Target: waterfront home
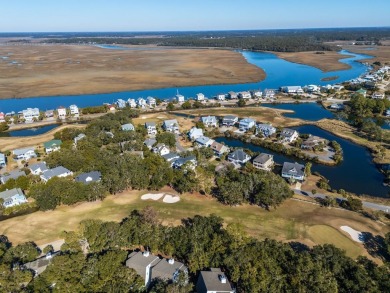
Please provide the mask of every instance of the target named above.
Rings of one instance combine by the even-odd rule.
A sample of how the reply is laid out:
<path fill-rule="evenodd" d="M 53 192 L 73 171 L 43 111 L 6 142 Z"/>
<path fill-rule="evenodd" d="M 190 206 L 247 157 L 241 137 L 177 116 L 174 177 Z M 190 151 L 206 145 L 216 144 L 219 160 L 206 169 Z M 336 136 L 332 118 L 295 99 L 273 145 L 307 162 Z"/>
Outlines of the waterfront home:
<path fill-rule="evenodd" d="M 192 127 L 190 131 L 189 130 L 188 135 L 189 139 L 193 141 L 194 140 L 202 136 L 203 136 L 203 130 L 199 128 L 193 127 Z"/>
<path fill-rule="evenodd" d="M 285 128 L 281 131 L 280 136 L 281 140 L 284 142 L 291 143 L 295 141 L 299 136 L 299 133 L 295 130 L 287 128 Z"/>
<path fill-rule="evenodd" d="M 85 184 L 88 184 L 96 182 L 100 182 L 101 180 L 102 175 L 101 172 L 97 171 L 93 171 L 86 173 L 82 173 L 78 175 L 75 179 L 76 182 L 81 182 Z"/>
<path fill-rule="evenodd" d="M 82 133 L 81 133 L 75 137 L 74 140 L 74 144 L 76 147 L 78 142 L 86 137 L 86 135 Z"/>
<path fill-rule="evenodd" d="M 216 100 L 220 101 L 224 101 L 226 96 L 224 95 L 226 94 L 220 94 L 222 93 L 216 95 Z"/>
<path fill-rule="evenodd" d="M 238 98 L 237 94 L 233 91 L 228 92 L 228 95 L 229 99 L 237 99 Z"/>
<path fill-rule="evenodd" d="M 22 111 L 22 116 L 26 123 L 30 123 L 34 121 L 39 119 L 40 113 L 38 108 L 27 108 L 27 109 Z"/>
<path fill-rule="evenodd" d="M 54 117 L 54 110 L 46 110 L 45 113 L 45 117 L 48 118 Z"/>
<path fill-rule="evenodd" d="M 262 92 L 262 97 L 268 99 L 273 99 L 275 96 L 275 90 L 271 89 L 265 89 L 263 93 Z"/>
<path fill-rule="evenodd" d="M 369 89 L 373 89 L 377 87 L 377 82 L 373 81 L 366 81 L 364 84 L 365 88 Z"/>
<path fill-rule="evenodd" d="M 256 157 L 253 161 L 253 165 L 255 168 L 267 171 L 270 171 L 272 168 L 274 164 L 273 155 L 265 153 L 262 153 Z"/>
<path fill-rule="evenodd" d="M 241 92 L 238 94 L 238 98 L 243 99 L 250 99 L 251 97 L 251 96 L 250 92 L 246 91 L 242 91 L 244 92 Z"/>
<path fill-rule="evenodd" d="M 185 97 L 177 92 L 177 94 L 175 96 L 176 101 L 179 103 L 184 102 L 185 101 Z"/>
<path fill-rule="evenodd" d="M 192 170 L 194 170 L 197 164 L 197 161 L 195 156 L 188 156 L 190 157 L 181 158 L 174 160 L 172 165 L 173 167 L 174 168 L 179 169 L 183 168 L 183 166 Z"/>
<path fill-rule="evenodd" d="M 196 293 L 234 293 L 236 292 L 232 287 L 229 281 L 224 273 L 218 268 L 211 268 L 210 271 L 201 271 L 198 278 L 196 285 Z"/>
<path fill-rule="evenodd" d="M 74 104 L 69 106 L 70 115 L 75 117 L 79 117 L 79 108 L 75 105 Z"/>
<path fill-rule="evenodd" d="M 128 124 L 121 125 L 122 132 L 123 131 L 134 131 L 135 129 L 134 125 L 130 123 L 126 123 Z"/>
<path fill-rule="evenodd" d="M 204 136 L 201 136 L 196 139 L 195 140 L 196 145 L 200 147 L 207 147 L 211 146 L 211 145 L 214 141 L 214 140 L 208 137 Z"/>
<path fill-rule="evenodd" d="M 234 126 L 238 121 L 238 117 L 233 115 L 227 115 L 223 117 L 222 122 L 223 125 L 226 126 L 231 127 L 229 126 Z"/>
<path fill-rule="evenodd" d="M 34 272 L 34 277 L 38 276 L 43 273 L 52 261 L 53 257 L 57 256 L 60 252 L 61 251 L 59 251 L 52 253 L 50 252 L 43 256 L 33 261 L 27 263 L 22 266 L 24 269 L 31 270 Z"/>
<path fill-rule="evenodd" d="M 1 153 L 0 154 L 0 168 L 5 167 L 6 165 L 6 158 L 5 154 Z"/>
<path fill-rule="evenodd" d="M 344 86 L 342 85 L 333 85 L 333 89 L 338 92 L 338 91 L 342 91 L 340 90 L 344 89 Z"/>
<path fill-rule="evenodd" d="M 326 146 L 327 144 L 327 140 L 317 136 L 310 135 L 307 139 L 302 142 L 301 147 L 303 149 L 311 150 L 315 148 L 317 146 Z"/>
<path fill-rule="evenodd" d="M 73 172 L 62 166 L 59 166 L 52 169 L 49 169 L 44 172 L 43 173 L 40 177 L 45 183 L 52 178 L 57 177 L 65 177 L 73 175 Z"/>
<path fill-rule="evenodd" d="M 358 90 L 354 93 L 359 94 L 363 96 L 366 97 L 367 91 L 361 88 L 361 89 Z"/>
<path fill-rule="evenodd" d="M 47 165 L 46 167 L 46 162 L 39 162 L 35 164 L 33 164 L 28 167 L 31 172 L 31 174 L 35 175 L 39 175 L 48 170 Z"/>
<path fill-rule="evenodd" d="M 153 135 L 157 134 L 156 123 L 154 122 L 146 122 L 145 125 L 146 130 L 147 128 L 147 132 L 149 135 Z"/>
<path fill-rule="evenodd" d="M 303 88 L 309 93 L 316 93 L 320 91 L 320 87 L 316 85 L 309 85 Z"/>
<path fill-rule="evenodd" d="M 183 272 L 186 276 L 188 273 L 188 269 L 181 262 L 177 262 L 173 259 L 169 259 L 161 258 L 152 254 L 148 251 L 143 252 L 132 252 L 128 257 L 126 261 L 126 266 L 135 270 L 139 276 L 143 278 L 145 287 L 148 287 L 153 280 L 157 279 L 161 279 L 167 282 L 176 282 L 180 272 Z"/>
<path fill-rule="evenodd" d="M 142 98 L 138 98 L 137 101 L 137 105 L 141 108 L 146 108 L 144 107 L 148 104 L 146 104 L 146 100 Z"/>
<path fill-rule="evenodd" d="M 144 141 L 144 145 L 150 150 L 152 149 L 153 145 L 157 143 L 157 140 L 154 138 L 149 138 Z"/>
<path fill-rule="evenodd" d="M 163 123 L 162 128 L 166 131 L 174 133 L 179 133 L 179 125 L 176 119 L 172 119 L 170 120 L 165 120 Z"/>
<path fill-rule="evenodd" d="M 37 156 L 35 152 L 33 147 L 28 147 L 30 148 L 17 149 L 13 150 L 13 154 L 15 159 L 19 160 L 23 160 L 28 161 L 28 160 Z"/>
<path fill-rule="evenodd" d="M 159 143 L 153 148 L 153 152 L 159 154 L 160 156 L 168 154 L 170 151 L 170 150 L 166 145 L 162 143 Z"/>
<path fill-rule="evenodd" d="M 2 112 L 0 112 L 0 123 L 5 122 L 5 114 Z"/>
<path fill-rule="evenodd" d="M 344 104 L 340 103 L 334 103 L 330 105 L 330 109 L 335 110 L 343 110 L 344 108 Z"/>
<path fill-rule="evenodd" d="M 301 164 L 296 163 L 284 162 L 282 170 L 282 176 L 283 178 L 299 180 L 299 181 L 303 181 L 305 177 L 305 166 Z"/>
<path fill-rule="evenodd" d="M 281 88 L 283 92 L 290 94 L 303 94 L 303 90 L 301 86 L 285 86 Z"/>
<path fill-rule="evenodd" d="M 253 90 L 251 91 L 250 91 L 252 98 L 261 98 L 262 96 L 262 92 L 259 90 Z"/>
<path fill-rule="evenodd" d="M 47 142 L 46 142 L 43 144 L 45 149 L 46 154 L 48 154 L 54 151 L 60 150 L 62 142 L 61 140 L 53 139 L 55 140 L 51 140 Z"/>
<path fill-rule="evenodd" d="M 57 109 L 57 114 L 59 119 L 65 119 L 67 115 L 67 112 L 65 107 L 61 106 Z"/>
<path fill-rule="evenodd" d="M 122 99 L 118 99 L 116 102 L 116 103 L 118 107 L 119 108 L 121 109 L 126 107 L 126 101 Z"/>
<path fill-rule="evenodd" d="M 243 151 L 243 149 L 238 149 L 228 155 L 228 161 L 229 161 L 235 164 L 244 164 L 250 160 L 251 158 L 250 156 Z"/>
<path fill-rule="evenodd" d="M 0 193 L 0 199 L 2 199 L 4 208 L 7 208 L 19 205 L 25 203 L 27 203 L 27 200 L 23 192 L 20 188 L 13 188 L 15 189 L 8 190 L 1 192 Z"/>
<path fill-rule="evenodd" d="M 127 101 L 127 102 L 131 108 L 136 108 L 137 107 L 137 103 L 136 103 L 135 99 L 133 99 L 129 98 Z"/>
<path fill-rule="evenodd" d="M 376 92 L 372 94 L 372 98 L 375 99 L 384 99 L 385 96 L 384 93 L 383 93 Z"/>
<path fill-rule="evenodd" d="M 255 126 L 256 122 L 254 119 L 250 118 L 243 118 L 239 123 L 239 130 L 241 131 L 245 131 L 245 132 L 249 130 L 253 127 Z"/>
<path fill-rule="evenodd" d="M 15 180 L 19 178 L 19 177 L 26 176 L 26 173 L 23 171 L 18 170 L 14 170 L 12 171 L 4 174 L 0 176 L 0 182 L 3 184 L 5 184 L 8 180 L 13 179 Z"/>
<path fill-rule="evenodd" d="M 204 101 L 205 99 L 205 98 L 204 94 L 200 93 L 199 93 L 195 95 L 197 96 L 196 97 L 195 100 L 198 101 Z"/>
<path fill-rule="evenodd" d="M 174 161 L 180 158 L 180 156 L 176 153 L 167 153 L 169 154 L 162 155 L 162 156 L 166 161 L 171 163 L 171 168 L 172 166 Z"/>
<path fill-rule="evenodd" d="M 157 106 L 156 105 L 156 99 L 150 96 L 148 96 L 146 100 L 147 105 L 152 108 L 153 107 Z"/>
<path fill-rule="evenodd" d="M 204 126 L 209 127 L 217 127 L 218 123 L 216 117 L 214 116 L 209 116 L 205 117 L 201 117 L 201 122 L 202 122 Z"/>
<path fill-rule="evenodd" d="M 231 150 L 228 147 L 222 144 L 215 141 L 213 141 L 210 147 L 214 152 L 216 156 L 220 157 L 225 153 L 227 153 Z"/>
<path fill-rule="evenodd" d="M 276 133 L 276 128 L 274 127 L 270 124 L 257 124 L 256 127 L 256 135 L 262 134 L 261 135 L 264 137 L 269 137 L 274 134 Z"/>

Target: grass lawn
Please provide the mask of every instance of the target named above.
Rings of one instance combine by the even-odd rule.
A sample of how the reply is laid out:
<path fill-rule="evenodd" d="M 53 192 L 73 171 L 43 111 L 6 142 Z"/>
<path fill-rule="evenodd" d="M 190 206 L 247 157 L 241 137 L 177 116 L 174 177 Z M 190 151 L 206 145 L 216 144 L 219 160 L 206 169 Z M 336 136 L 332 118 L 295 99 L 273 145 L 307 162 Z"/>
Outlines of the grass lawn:
<path fill-rule="evenodd" d="M 155 208 L 164 224 L 169 225 L 177 225 L 181 223 L 181 219 L 198 215 L 205 215 L 215 214 L 223 218 L 226 223 L 239 222 L 244 226 L 248 234 L 260 239 L 271 238 L 283 241 L 300 241 L 310 246 L 325 243 L 332 243 L 341 248 L 346 250 L 348 255 L 354 257 L 367 254 L 362 245 L 353 242 L 339 230 L 340 226 L 347 225 L 357 230 L 370 232 L 375 235 L 383 235 L 390 229 L 355 213 L 342 210 L 322 208 L 316 205 L 289 199 L 276 210 L 266 211 L 256 206 L 245 205 L 234 207 L 225 206 L 219 203 L 215 199 L 195 194 L 189 194 L 181 195 L 181 201 L 173 204 L 150 200 L 144 201 L 139 197 L 147 191 L 129 191 L 115 196 L 110 196 L 101 202 L 82 203 L 74 206 L 62 206 L 53 211 L 35 213 L 3 221 L 0 226 L 0 234 L 6 234 L 12 242 L 17 243 L 28 241 L 34 241 L 40 245 L 59 239 L 62 231 L 76 230 L 80 222 L 85 219 L 99 219 L 107 221 L 119 221 L 126 217 L 133 209 L 140 209 L 149 205 Z M 175 193 L 171 190 L 166 188 L 162 192 Z M 329 228 L 328 230 L 315 228 L 319 226 Z M 328 231 L 323 235 L 321 231 Z"/>

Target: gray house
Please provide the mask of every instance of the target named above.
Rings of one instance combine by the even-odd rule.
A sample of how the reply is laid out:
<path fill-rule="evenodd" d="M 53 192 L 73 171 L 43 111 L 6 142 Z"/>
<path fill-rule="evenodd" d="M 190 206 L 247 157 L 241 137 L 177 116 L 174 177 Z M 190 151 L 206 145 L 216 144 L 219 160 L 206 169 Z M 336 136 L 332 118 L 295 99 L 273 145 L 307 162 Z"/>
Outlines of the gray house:
<path fill-rule="evenodd" d="M 214 116 L 207 116 L 205 117 L 201 117 L 201 120 L 204 125 L 204 126 L 209 127 L 216 127 L 218 123 L 216 117 Z"/>
<path fill-rule="evenodd" d="M 262 153 L 256 157 L 253 161 L 253 164 L 255 168 L 267 171 L 270 171 L 272 168 L 274 164 L 273 155 L 271 155 L 266 153 Z"/>
<path fill-rule="evenodd" d="M 43 173 L 40 177 L 44 182 L 46 182 L 52 178 L 55 177 L 65 177 L 73 175 L 73 172 L 62 166 L 59 166 L 52 169 L 49 169 Z"/>
<path fill-rule="evenodd" d="M 180 169 L 185 165 L 187 164 L 190 169 L 195 169 L 196 165 L 197 165 L 197 161 L 195 156 L 188 156 L 190 157 L 180 158 L 178 159 L 173 162 L 172 166 L 175 168 Z"/>
<path fill-rule="evenodd" d="M 121 126 L 122 131 L 134 131 L 135 129 L 133 124 L 129 123 L 122 125 Z"/>
<path fill-rule="evenodd" d="M 81 182 L 85 184 L 87 184 L 95 182 L 99 182 L 101 179 L 101 172 L 97 171 L 93 171 L 86 173 L 82 173 L 75 178 L 76 183 L 77 182 Z"/>
<path fill-rule="evenodd" d="M 276 128 L 269 124 L 257 124 L 256 127 L 256 134 L 260 134 L 261 133 L 263 137 L 268 137 L 276 133 Z"/>
<path fill-rule="evenodd" d="M 238 149 L 228 155 L 228 160 L 233 163 L 238 164 L 244 164 L 249 161 L 251 157 L 242 150 L 244 149 Z"/>
<path fill-rule="evenodd" d="M 154 138 L 149 138 L 144 141 L 144 145 L 150 150 L 152 149 L 153 145 L 157 143 L 157 140 Z"/>
<path fill-rule="evenodd" d="M 163 123 L 162 128 L 166 131 L 174 133 L 178 133 L 179 131 L 179 125 L 176 119 L 173 119 L 169 120 L 165 120 Z"/>
<path fill-rule="evenodd" d="M 26 269 L 32 270 L 33 271 L 35 276 L 37 276 L 44 272 L 49 264 L 52 262 L 53 257 L 54 257 L 60 253 L 58 252 L 54 252 L 56 253 L 49 253 L 44 256 L 33 261 L 25 264 L 22 266 Z"/>
<path fill-rule="evenodd" d="M 46 167 L 46 162 L 38 162 L 40 163 L 33 164 L 29 166 L 29 168 L 32 174 L 35 175 L 39 175 L 44 172 L 48 170 L 47 165 Z"/>
<path fill-rule="evenodd" d="M 296 180 L 303 181 L 305 176 L 305 166 L 301 164 L 296 163 L 284 162 L 282 170 L 282 177 L 285 178 L 289 179 L 291 178 Z"/>
<path fill-rule="evenodd" d="M 6 208 L 22 204 L 27 202 L 27 200 L 23 192 L 20 188 L 15 188 L 13 189 L 4 191 L 0 193 L 0 199 L 3 199 L 3 206 Z"/>
<path fill-rule="evenodd" d="M 238 117 L 233 115 L 227 115 L 225 116 L 224 116 L 222 120 L 222 124 L 225 126 L 234 126 L 238 121 Z"/>
<path fill-rule="evenodd" d="M 196 289 L 197 293 L 233 293 L 236 291 L 232 287 L 226 276 L 220 269 L 216 268 L 211 268 L 210 271 L 201 271 L 196 285 Z"/>
<path fill-rule="evenodd" d="M 0 153 L 0 167 L 5 167 L 6 165 L 6 156 L 2 153 Z"/>
<path fill-rule="evenodd" d="M 22 176 L 26 176 L 26 173 L 23 171 L 18 170 L 14 170 L 5 175 L 0 176 L 0 180 L 2 184 L 5 184 L 8 180 L 13 179 L 17 180 L 16 179 Z"/>
<path fill-rule="evenodd" d="M 157 134 L 156 122 L 155 124 L 155 122 L 146 122 L 145 125 L 146 130 L 147 128 L 147 132 L 149 135 L 153 135 Z"/>

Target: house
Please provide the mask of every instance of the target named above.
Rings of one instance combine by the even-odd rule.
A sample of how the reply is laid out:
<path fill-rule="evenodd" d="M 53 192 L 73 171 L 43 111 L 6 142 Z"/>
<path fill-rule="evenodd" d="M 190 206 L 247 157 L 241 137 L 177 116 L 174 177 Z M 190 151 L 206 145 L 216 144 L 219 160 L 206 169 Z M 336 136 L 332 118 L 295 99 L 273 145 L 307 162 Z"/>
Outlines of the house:
<path fill-rule="evenodd" d="M 365 97 L 366 97 L 367 91 L 361 88 L 362 89 L 357 90 L 356 93 L 357 94 L 359 94 Z"/>
<path fill-rule="evenodd" d="M 270 124 L 257 124 L 256 127 L 256 135 L 260 134 L 264 137 L 269 137 L 276 133 L 276 128 L 274 127 Z"/>
<path fill-rule="evenodd" d="M 58 118 L 61 119 L 65 119 L 67 115 L 67 112 L 65 107 L 61 106 L 57 109 Z"/>
<path fill-rule="evenodd" d="M 129 123 L 122 125 L 121 126 L 122 131 L 134 131 L 135 129 L 133 124 Z"/>
<path fill-rule="evenodd" d="M 234 126 L 238 121 L 238 117 L 233 115 L 227 115 L 225 116 L 224 116 L 222 120 L 222 124 L 225 126 Z"/>
<path fill-rule="evenodd" d="M 33 164 L 28 167 L 31 172 L 31 174 L 35 175 L 39 175 L 48 170 L 47 165 L 46 167 L 46 162 L 38 162 L 40 163 Z"/>
<path fill-rule="evenodd" d="M 150 96 L 148 97 L 147 97 L 146 101 L 149 107 L 155 107 L 156 105 L 156 99 Z"/>
<path fill-rule="evenodd" d="M 298 138 L 299 134 L 296 130 L 291 129 L 287 128 L 285 128 L 281 131 L 280 136 L 283 142 L 286 142 L 291 143 L 295 141 Z"/>
<path fill-rule="evenodd" d="M 253 165 L 255 168 L 267 171 L 270 171 L 272 168 L 274 164 L 273 155 L 271 155 L 266 153 L 262 153 L 256 157 L 253 161 Z"/>
<path fill-rule="evenodd" d="M 190 157 L 181 158 L 174 160 L 172 166 L 175 168 L 180 169 L 185 165 L 189 168 L 193 170 L 196 166 L 197 164 L 196 157 L 194 156 L 188 156 Z"/>
<path fill-rule="evenodd" d="M 74 104 L 69 106 L 70 115 L 76 117 L 80 116 L 79 115 L 79 108 L 75 105 Z"/>
<path fill-rule="evenodd" d="M 217 127 L 217 120 L 215 116 L 208 116 L 206 117 L 201 117 L 201 120 L 204 125 L 204 126 L 209 127 Z"/>
<path fill-rule="evenodd" d="M 38 108 L 27 108 L 27 109 L 22 111 L 22 116 L 27 123 L 33 122 L 35 118 L 35 120 L 39 119 L 40 113 Z"/>
<path fill-rule="evenodd" d="M 316 136 L 310 135 L 307 139 L 302 142 L 301 147 L 302 149 L 306 149 L 311 150 L 315 147 L 319 145 L 324 145 L 324 147 L 327 143 L 328 142 L 324 139 L 320 137 Z"/>
<path fill-rule="evenodd" d="M 214 141 L 214 140 L 204 136 L 201 136 L 196 139 L 195 138 L 195 143 L 200 147 L 207 147 L 211 146 L 211 145 Z"/>
<path fill-rule="evenodd" d="M 253 90 L 251 91 L 250 91 L 252 98 L 261 98 L 262 96 L 262 92 L 259 90 Z"/>
<path fill-rule="evenodd" d="M 8 173 L 4 173 L 6 174 L 0 176 L 0 182 L 3 184 L 5 184 L 8 180 L 13 179 L 15 180 L 20 177 L 25 176 L 26 176 L 26 173 L 23 171 L 17 170 L 15 170 Z"/>
<path fill-rule="evenodd" d="M 243 99 L 250 99 L 251 97 L 251 96 L 250 92 L 246 91 L 242 91 L 244 92 L 241 92 L 238 94 L 238 98 Z"/>
<path fill-rule="evenodd" d="M 48 118 L 54 117 L 54 110 L 46 110 L 45 113 L 45 117 Z"/>
<path fill-rule="evenodd" d="M 199 128 L 194 127 L 193 126 L 189 132 L 188 131 L 188 136 L 190 140 L 194 140 L 202 136 L 203 136 L 203 130 Z"/>
<path fill-rule="evenodd" d="M 230 91 L 229 93 L 228 91 L 228 95 L 229 99 L 237 99 L 238 98 L 236 93 L 234 91 Z"/>
<path fill-rule="evenodd" d="M 29 147 L 31 148 L 17 149 L 13 150 L 13 154 L 16 159 L 19 160 L 23 160 L 27 161 L 32 158 L 37 156 L 35 152 L 33 147 Z"/>
<path fill-rule="evenodd" d="M 0 193 L 0 199 L 4 200 L 3 201 L 3 205 L 6 209 L 7 208 L 19 205 L 25 203 L 27 203 L 27 200 L 23 192 L 20 188 L 13 188 L 15 189 L 8 190 L 1 192 Z"/>
<path fill-rule="evenodd" d="M 330 109 L 335 110 L 343 110 L 344 108 L 344 104 L 338 103 L 334 103 L 330 105 Z"/>
<path fill-rule="evenodd" d="M 172 166 L 174 161 L 180 158 L 180 156 L 176 153 L 169 153 L 161 156 L 168 162 L 171 162 L 171 166 Z"/>
<path fill-rule="evenodd" d="M 153 145 L 157 143 L 157 140 L 154 138 L 149 138 L 144 141 L 144 145 L 150 150 L 152 149 Z"/>
<path fill-rule="evenodd" d="M 97 182 L 101 181 L 102 174 L 98 171 L 93 171 L 86 173 L 82 173 L 75 178 L 76 183 L 77 182 L 81 182 L 85 184 L 94 183 L 92 182 Z"/>
<path fill-rule="evenodd" d="M 146 105 L 146 100 L 142 98 L 138 98 L 137 101 L 137 105 L 141 108 L 145 108 L 147 104 Z"/>
<path fill-rule="evenodd" d="M 230 151 L 228 147 L 222 144 L 215 141 L 213 141 L 210 147 L 214 152 L 216 156 L 221 157 L 224 153 L 228 153 Z"/>
<path fill-rule="evenodd" d="M 239 126 L 239 130 L 242 131 L 247 131 L 251 129 L 251 128 L 255 126 L 256 122 L 254 119 L 250 118 L 245 118 L 241 120 L 240 119 Z"/>
<path fill-rule="evenodd" d="M 384 93 L 383 93 L 376 92 L 372 94 L 372 98 L 375 99 L 384 99 L 385 96 Z"/>
<path fill-rule="evenodd" d="M 122 99 L 118 99 L 116 102 L 116 103 L 118 107 L 119 108 L 121 109 L 126 107 L 126 101 Z"/>
<path fill-rule="evenodd" d="M 55 139 L 44 143 L 44 146 L 46 154 L 48 154 L 54 151 L 60 150 L 62 142 L 63 141 Z"/>
<path fill-rule="evenodd" d="M 149 286 L 152 280 L 157 279 L 162 279 L 169 282 L 176 282 L 180 271 L 187 275 L 188 271 L 187 267 L 183 264 L 172 259 L 159 258 L 159 257 L 152 254 L 148 251 L 144 252 L 132 252 L 128 257 L 126 261 L 126 266 L 133 269 L 144 279 L 145 283 L 144 282 L 145 288 Z"/>
<path fill-rule="evenodd" d="M 113 139 L 114 138 L 114 134 L 110 131 L 104 131 L 104 133 L 108 138 Z"/>
<path fill-rule="evenodd" d="M 6 156 L 2 153 L 0 153 L 0 167 L 5 167 L 6 165 Z"/>
<path fill-rule="evenodd" d="M 198 101 L 204 101 L 205 99 L 205 98 L 204 94 L 200 93 L 199 93 L 195 95 L 197 96 L 196 97 L 195 100 Z"/>
<path fill-rule="evenodd" d="M 74 145 L 78 146 L 77 145 L 78 142 L 86 137 L 86 135 L 82 133 L 81 133 L 75 137 L 74 140 Z"/>
<path fill-rule="evenodd" d="M 385 112 L 385 116 L 388 117 L 390 116 L 390 109 L 387 109 Z"/>
<path fill-rule="evenodd" d="M 275 90 L 271 89 L 265 89 L 262 95 L 263 98 L 269 99 L 273 99 L 275 95 Z"/>
<path fill-rule="evenodd" d="M 178 133 L 179 131 L 179 125 L 176 119 L 173 119 L 169 120 L 165 120 L 163 123 L 162 128 L 166 131 L 174 133 Z"/>
<path fill-rule="evenodd" d="M 306 91 L 309 93 L 315 93 L 320 91 L 320 87 L 316 85 L 309 85 L 305 87 Z"/>
<path fill-rule="evenodd" d="M 301 86 L 284 86 L 283 88 L 282 86 L 282 91 L 289 94 L 303 94 L 303 90 Z"/>
<path fill-rule="evenodd" d="M 147 128 L 147 132 L 149 135 L 153 135 L 157 134 L 156 123 L 154 122 L 146 122 L 145 125 L 146 130 Z"/>
<path fill-rule="evenodd" d="M 127 101 L 127 102 L 131 108 L 136 108 L 137 107 L 137 103 L 136 103 L 135 99 L 130 99 L 130 97 Z"/>
<path fill-rule="evenodd" d="M 0 112 L 0 123 L 5 122 L 5 114 L 2 112 Z"/>
<path fill-rule="evenodd" d="M 290 179 L 291 178 L 297 180 L 303 181 L 305 176 L 304 172 L 305 168 L 305 166 L 301 164 L 296 163 L 284 162 L 282 170 L 282 177 Z"/>
<path fill-rule="evenodd" d="M 175 97 L 176 101 L 180 103 L 185 101 L 185 97 L 182 95 L 178 93 L 175 95 Z"/>
<path fill-rule="evenodd" d="M 228 155 L 228 161 L 229 161 L 235 164 L 244 164 L 250 160 L 251 158 L 250 156 L 243 151 L 243 149 L 238 149 Z"/>
<path fill-rule="evenodd" d="M 45 255 L 33 261 L 27 263 L 23 265 L 23 268 L 28 270 L 32 270 L 34 273 L 34 277 L 38 276 L 39 275 L 45 271 L 48 266 L 52 261 L 53 257 L 54 257 L 60 253 L 59 251 L 57 252 L 52 253 L 50 252 Z"/>
<path fill-rule="evenodd" d="M 216 95 L 216 100 L 220 101 L 224 101 L 225 99 L 225 94 L 220 94 L 222 93 Z"/>
<path fill-rule="evenodd" d="M 153 152 L 159 154 L 160 156 L 168 154 L 170 151 L 170 150 L 166 145 L 162 143 L 159 143 L 153 148 Z"/>
<path fill-rule="evenodd" d="M 73 175 L 73 172 L 69 170 L 62 166 L 57 166 L 59 167 L 54 167 L 56 168 L 46 170 L 40 177 L 44 182 L 46 182 L 52 178 L 57 177 L 65 177 Z"/>
<path fill-rule="evenodd" d="M 343 85 L 333 85 L 333 89 L 336 91 L 340 91 L 345 88 L 344 87 Z"/>
<path fill-rule="evenodd" d="M 210 271 L 201 271 L 196 285 L 196 292 L 199 293 L 234 293 L 236 292 L 232 287 L 225 274 L 219 269 L 215 268 L 211 268 Z"/>

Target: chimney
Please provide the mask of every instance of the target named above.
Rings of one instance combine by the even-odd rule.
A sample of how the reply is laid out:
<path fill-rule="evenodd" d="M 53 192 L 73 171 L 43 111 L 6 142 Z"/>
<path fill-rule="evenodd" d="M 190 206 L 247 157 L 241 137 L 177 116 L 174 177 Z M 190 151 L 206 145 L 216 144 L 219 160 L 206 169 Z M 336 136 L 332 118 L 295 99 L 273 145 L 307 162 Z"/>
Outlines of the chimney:
<path fill-rule="evenodd" d="M 175 261 L 174 260 L 173 258 L 170 258 L 168 261 L 169 264 L 172 265 L 173 265 Z"/>
<path fill-rule="evenodd" d="M 144 251 L 143 254 L 144 257 L 149 257 L 150 254 L 149 251 Z"/>
<path fill-rule="evenodd" d="M 221 274 L 220 276 L 219 274 L 219 279 L 221 283 L 225 284 L 226 282 L 227 281 L 225 276 Z"/>

